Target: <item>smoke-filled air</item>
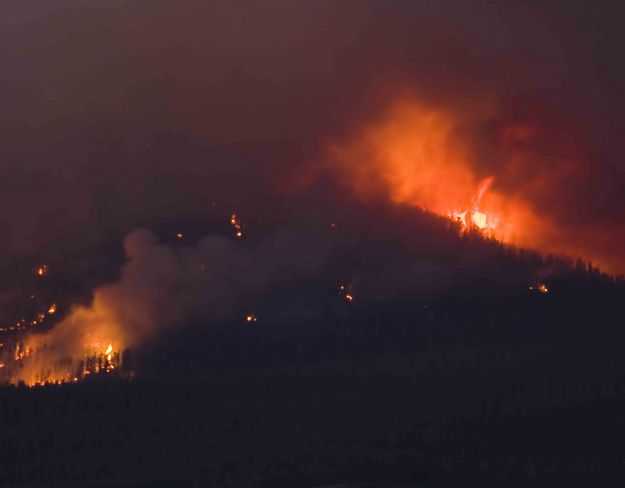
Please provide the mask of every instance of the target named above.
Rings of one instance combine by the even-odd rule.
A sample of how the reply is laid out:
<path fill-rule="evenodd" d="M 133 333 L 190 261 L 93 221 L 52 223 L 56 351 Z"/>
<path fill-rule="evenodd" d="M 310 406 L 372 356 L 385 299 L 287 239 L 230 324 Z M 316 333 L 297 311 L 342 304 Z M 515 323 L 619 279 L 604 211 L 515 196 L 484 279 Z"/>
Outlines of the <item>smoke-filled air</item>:
<path fill-rule="evenodd" d="M 189 325 L 236 322 L 259 328 L 265 322 L 301 323 L 343 308 L 403 299 L 426 301 L 479 279 L 496 288 L 549 291 L 543 280 L 581 265 L 613 279 L 625 272 L 622 244 L 625 240 L 625 169 L 622 156 L 622 73 L 614 66 L 621 34 L 606 34 L 614 16 L 599 14 L 592 4 L 527 6 L 527 2 L 330 2 L 265 1 L 261 2 L 40 1 L 0 6 L 1 31 L 0 132 L 0 321 L 0 378 L 12 383 L 78 382 L 89 376 L 112 373 L 132 377 L 132 353 L 148 350 Z"/>

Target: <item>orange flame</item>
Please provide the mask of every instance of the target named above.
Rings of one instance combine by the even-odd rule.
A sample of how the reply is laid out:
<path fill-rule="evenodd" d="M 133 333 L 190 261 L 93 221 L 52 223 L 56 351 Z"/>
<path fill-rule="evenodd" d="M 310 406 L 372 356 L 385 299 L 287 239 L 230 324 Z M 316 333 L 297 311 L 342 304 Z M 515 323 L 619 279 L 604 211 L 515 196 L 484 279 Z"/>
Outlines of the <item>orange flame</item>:
<path fill-rule="evenodd" d="M 30 386 L 54 383 L 74 382 L 89 375 L 112 372 L 121 366 L 120 346 L 126 342 L 121 324 L 110 297 L 106 293 L 96 292 L 93 303 L 88 307 L 75 307 L 68 316 L 47 333 L 31 333 L 25 336 L 15 349 L 12 359 L 14 364 L 7 364 L 5 370 L 8 375 L 7 380 L 13 383 L 21 381 Z M 47 313 L 54 313 L 57 307 L 53 303 Z M 44 318 L 46 314 L 40 313 L 37 320 Z"/>
<path fill-rule="evenodd" d="M 495 187 L 495 175 L 481 176 L 475 171 L 470 147 L 462 137 L 456 119 L 452 113 L 414 102 L 398 104 L 378 121 L 346 140 L 330 145 L 327 163 L 345 184 L 361 198 L 367 198 L 386 195 L 392 202 L 411 205 L 449 219 L 458 224 L 461 231 L 473 229 L 499 241 L 533 247 L 537 241 L 537 229 L 545 228 L 545 222 L 535 214 L 530 205 L 518 194 L 504 194 Z"/>
<path fill-rule="evenodd" d="M 477 195 L 471 210 L 462 210 L 464 211 L 455 210 L 448 214 L 452 221 L 458 222 L 463 230 L 474 228 L 482 232 L 485 236 L 496 237 L 505 242 L 506 237 L 502 235 L 497 235 L 498 218 L 480 211 L 480 203 L 484 194 L 493 182 L 494 177 L 488 177 L 481 182 L 479 186 Z"/>

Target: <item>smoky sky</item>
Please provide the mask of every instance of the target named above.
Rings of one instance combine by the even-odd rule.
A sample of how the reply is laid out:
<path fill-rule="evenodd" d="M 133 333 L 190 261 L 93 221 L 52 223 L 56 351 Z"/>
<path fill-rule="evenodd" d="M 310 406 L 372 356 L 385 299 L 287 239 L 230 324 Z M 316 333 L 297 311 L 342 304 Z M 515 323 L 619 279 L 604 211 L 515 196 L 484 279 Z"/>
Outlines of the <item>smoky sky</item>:
<path fill-rule="evenodd" d="M 430 104 L 451 108 L 468 122 L 461 127 L 471 144 L 478 175 L 496 174 L 511 149 L 497 142 L 503 127 L 529 127 L 537 130 L 531 141 L 512 141 L 524 155 L 520 169 L 497 180 L 500 190 L 511 190 L 546 167 L 565 163 L 569 170 L 546 191 L 529 193 L 534 205 L 562 227 L 567 239 L 577 239 L 611 262 L 618 262 L 625 236 L 625 166 L 621 155 L 624 71 L 619 50 L 624 41 L 617 6 L 587 1 L 557 2 L 417 2 L 337 1 L 305 2 L 272 0 L 261 2 L 39 0 L 31 2 L 3 2 L 0 11 L 0 178 L 1 266 L 6 269 L 11 259 L 63 255 L 91 249 L 95 255 L 104 244 L 157 220 L 202 213 L 235 211 L 259 216 L 273 208 L 270 200 L 330 179 L 317 165 L 328 143 L 374 121 L 398 92 L 409 89 Z M 328 196 L 320 189 L 320 201 Z"/>

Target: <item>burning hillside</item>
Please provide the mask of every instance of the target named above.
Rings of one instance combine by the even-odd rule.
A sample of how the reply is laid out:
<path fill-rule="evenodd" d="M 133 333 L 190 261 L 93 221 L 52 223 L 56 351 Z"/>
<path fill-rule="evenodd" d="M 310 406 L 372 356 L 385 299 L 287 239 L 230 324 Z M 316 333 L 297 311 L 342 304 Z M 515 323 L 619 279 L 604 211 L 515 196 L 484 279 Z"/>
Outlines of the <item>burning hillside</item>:
<path fill-rule="evenodd" d="M 323 188 L 324 198 L 314 195 L 298 205 L 296 192 L 286 197 L 275 197 L 290 225 L 262 230 L 255 237 L 237 212 L 222 219 L 229 224 L 226 234 L 212 234 L 196 242 L 180 229 L 170 234 L 176 238 L 171 245 L 160 242 L 152 232 L 140 229 L 129 234 L 124 241 L 126 261 L 118 281 L 95 289 L 91 303 L 75 306 L 55 324 L 39 332 L 26 325 L 39 325 L 57 312 L 57 303 L 51 302 L 29 319 L 22 318 L 6 331 L 17 333 L 4 347 L 3 374 L 5 381 L 35 385 L 78 381 L 88 376 L 102 374 L 133 374 L 123 359 L 128 350 L 143 348 L 172 328 L 181 327 L 193 319 L 211 323 L 243 316 L 246 324 L 257 324 L 256 312 L 278 286 L 296 287 L 311 280 L 327 291 L 337 287 L 340 300 L 353 305 L 379 300 L 393 301 L 403 296 L 419 298 L 484 279 L 524 289 L 546 294 L 549 288 L 535 280 L 541 275 L 557 272 L 559 260 L 536 258 L 531 265 L 519 262 L 509 277 L 499 267 L 512 265 L 518 249 L 529 248 L 544 253 L 576 251 L 576 244 L 565 245 L 557 226 L 532 200 L 537 191 L 547 191 L 540 182 L 555 178 L 549 169 L 516 187 L 509 185 L 516 167 L 514 157 L 496 172 L 482 172 L 470 140 L 465 137 L 468 121 L 447 109 L 437 109 L 408 98 L 353 135 L 331 143 L 323 166 L 347 193 L 335 196 L 331 187 Z M 326 305 L 314 293 L 305 307 L 292 297 L 279 304 L 284 317 L 310 316 Z M 47 263 L 35 267 L 35 279 L 46 280 L 51 273 Z M 532 137 L 533 131 L 513 131 L 515 139 Z M 503 128 L 502 143 L 506 145 L 511 128 Z M 364 228 L 369 228 L 372 241 L 361 237 Z M 263 312 L 263 322 L 271 321 L 272 313 Z M 404 211 L 411 217 L 397 218 Z"/>
<path fill-rule="evenodd" d="M 563 252 L 567 250 L 549 241 L 549 223 L 524 195 L 527 189 L 523 187 L 505 194 L 497 188 L 498 174 L 480 175 L 474 168 L 479 166 L 473 159 L 471 143 L 462 137 L 462 121 L 455 118 L 453 112 L 435 109 L 409 99 L 395 106 L 384 118 L 368 127 L 347 142 L 333 144 L 330 149 L 328 162 L 341 180 L 363 199 L 385 194 L 394 203 L 411 205 L 448 218 L 459 225 L 461 231 L 473 229 L 502 242 L 549 252 Z"/>
<path fill-rule="evenodd" d="M 625 37 L 621 2 L 508 0 L 388 1 L 0 0 L 0 433 L 0 486 L 221 486 L 341 486 L 506 485 L 541 473 L 565 485 L 596 485 L 622 464 L 625 396 L 624 316 L 625 272 L 625 141 L 622 53 Z"/>
<path fill-rule="evenodd" d="M 463 239 L 446 216 L 436 217 L 418 210 L 394 205 L 380 208 L 359 205 L 339 211 L 332 205 L 330 213 L 317 221 L 310 219 L 255 228 L 260 235 L 246 234 L 246 239 L 241 239 L 243 225 L 239 215 L 231 214 L 222 235 L 213 234 L 194 242 L 179 238 L 176 232 L 171 244 L 162 243 L 151 231 L 137 230 L 124 239 L 126 261 L 118 281 L 97 288 L 90 303 L 75 306 L 51 324 L 7 330 L 2 349 L 2 379 L 14 383 L 22 381 L 29 385 L 74 382 L 96 375 L 133 376 L 133 367 L 127 360 L 130 351 L 149 349 L 169 334 L 194 322 L 209 324 L 231 321 L 259 326 L 286 320 L 293 325 L 325 316 L 332 310 L 341 315 L 375 303 L 393 303 L 399 300 L 428 300 L 457 287 L 474 287 L 476 277 L 487 280 L 482 289 L 499 292 L 501 287 L 521 293 L 528 288 L 546 294 L 546 286 L 535 281 L 538 276 L 567 269 L 566 261 L 548 260 L 529 254 L 527 261 L 490 240 L 492 228 L 480 225 L 481 202 L 487 194 L 488 179 L 476 195 L 462 225 L 471 239 Z M 57 315 L 57 304 L 53 303 L 41 313 L 42 320 Z M 308 209 L 310 205 L 306 198 L 303 202 L 292 201 L 293 208 Z"/>
<path fill-rule="evenodd" d="M 23 10 L 3 30 L 8 49 L 0 53 L 8 78 L 0 83 L 9 103 L 1 115 L 0 170 L 4 186 L 0 196 L 2 286 L 0 290 L 3 376 L 16 369 L 26 382 L 69 381 L 95 371 L 119 371 L 125 350 L 142 347 L 168 330 L 196 319 L 210 323 L 231 318 L 259 326 L 273 319 L 262 307 L 275 285 L 291 298 L 282 302 L 281 317 L 318 315 L 322 300 L 304 293 L 292 297 L 299 283 L 313 281 L 351 309 L 370 302 L 440 293 L 479 280 L 527 289 L 529 283 L 543 283 L 562 263 L 554 254 L 591 261 L 614 275 L 624 272 L 623 179 L 619 129 L 620 114 L 605 93 L 620 94 L 620 85 L 608 86 L 602 76 L 616 65 L 596 58 L 604 35 L 579 40 L 578 19 L 594 15 L 596 8 L 574 18 L 562 10 L 539 26 L 528 6 L 407 3 L 372 8 L 367 2 L 302 2 L 287 9 L 283 3 L 270 1 L 247 6 L 189 1 L 183 6 L 154 2 L 138 13 L 129 1 L 114 5 L 94 0 L 98 7 L 72 6 L 72 16 L 56 6 L 50 16 Z M 27 260 L 31 277 L 46 282 L 57 274 L 58 259 L 72 261 L 71 298 L 62 280 L 46 295 L 12 284 L 15 263 Z M 200 218 L 211 210 L 223 227 L 187 229 L 177 221 L 162 242 L 150 229 L 183 216 Z M 526 262 L 514 261 L 524 248 L 542 254 Z M 485 29 L 494 14 L 501 29 Z M 118 243 L 125 235 L 125 265 Z M 292 203 L 306 193 L 306 204 Z M 287 224 L 272 227 L 272 218 Z"/>

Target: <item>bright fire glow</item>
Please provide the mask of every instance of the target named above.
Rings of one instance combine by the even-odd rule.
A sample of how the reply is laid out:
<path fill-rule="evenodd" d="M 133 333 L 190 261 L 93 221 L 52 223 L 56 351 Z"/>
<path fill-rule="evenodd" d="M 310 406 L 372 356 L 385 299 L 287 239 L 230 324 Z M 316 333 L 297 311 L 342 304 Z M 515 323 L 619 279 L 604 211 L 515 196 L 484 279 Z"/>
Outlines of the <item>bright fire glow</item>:
<path fill-rule="evenodd" d="M 536 212 L 531 198 L 524 195 L 525 188 L 503 191 L 503 180 L 508 185 L 515 167 L 513 163 L 503 162 L 504 174 L 485 174 L 477 169 L 483 166 L 476 158 L 475 148 L 469 144 L 470 138 L 464 136 L 467 124 L 471 124 L 466 115 L 457 116 L 453 112 L 435 108 L 416 101 L 411 97 L 402 103 L 395 105 L 382 117 L 342 140 L 330 144 L 326 164 L 356 196 L 365 199 L 385 197 L 395 203 L 413 206 L 442 216 L 457 224 L 461 232 L 472 230 L 499 241 L 549 252 L 568 252 L 576 254 L 581 251 L 562 239 L 546 212 Z M 544 180 L 537 179 L 537 187 Z"/>
<path fill-rule="evenodd" d="M 493 182 L 494 177 L 488 177 L 480 183 L 476 197 L 470 210 L 455 210 L 448 214 L 451 220 L 459 223 L 463 230 L 474 228 L 479 230 L 485 235 L 492 237 L 496 237 L 498 219 L 480 211 L 480 203 L 484 195 Z M 498 236 L 501 240 L 505 240 L 504 236 Z"/>
<path fill-rule="evenodd" d="M 9 361 L 5 361 L 2 380 L 14 383 L 22 381 L 29 386 L 75 382 L 91 375 L 112 373 L 122 368 L 122 358 L 121 351 L 127 347 L 123 328 L 117 314 L 115 303 L 116 298 L 104 288 L 97 291 L 93 303 L 88 307 L 75 307 L 66 318 L 49 331 L 39 333 L 31 332 L 20 339 L 12 353 Z M 47 314 L 39 313 L 33 325 L 43 322 Z M 53 303 L 48 309 L 49 314 L 56 313 L 57 307 Z"/>

